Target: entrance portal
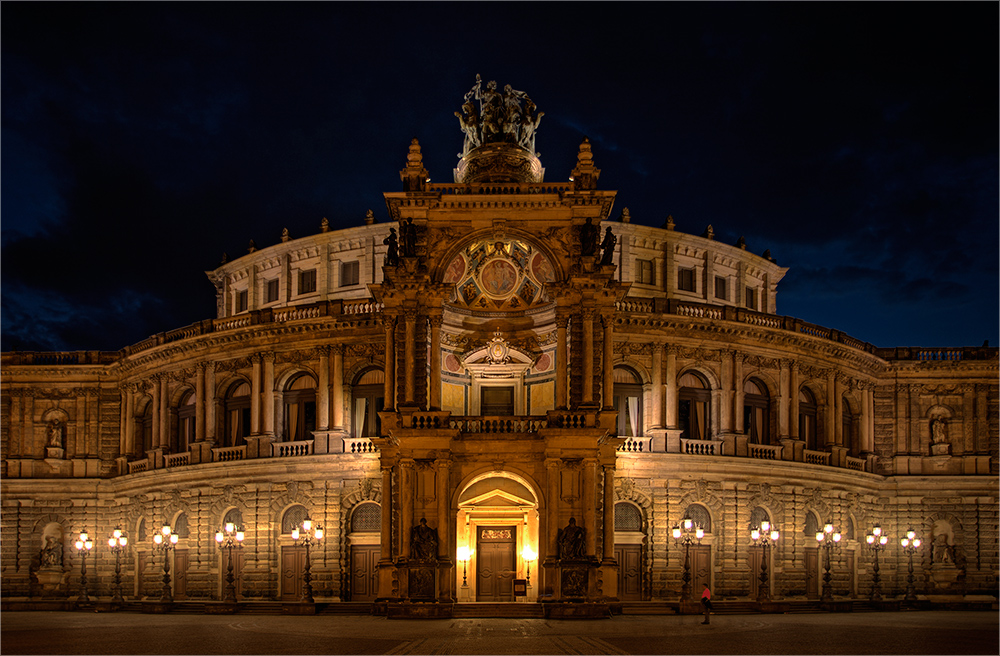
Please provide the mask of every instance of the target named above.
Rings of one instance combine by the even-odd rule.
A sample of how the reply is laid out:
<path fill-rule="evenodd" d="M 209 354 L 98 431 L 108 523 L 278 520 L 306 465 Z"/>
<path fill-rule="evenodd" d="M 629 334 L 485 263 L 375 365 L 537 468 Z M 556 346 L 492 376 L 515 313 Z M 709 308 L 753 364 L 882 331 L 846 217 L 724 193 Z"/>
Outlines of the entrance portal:
<path fill-rule="evenodd" d="M 479 527 L 477 542 L 477 578 L 476 601 L 501 602 L 514 601 L 513 582 L 516 573 L 515 564 L 516 529 L 512 526 L 505 527 Z"/>

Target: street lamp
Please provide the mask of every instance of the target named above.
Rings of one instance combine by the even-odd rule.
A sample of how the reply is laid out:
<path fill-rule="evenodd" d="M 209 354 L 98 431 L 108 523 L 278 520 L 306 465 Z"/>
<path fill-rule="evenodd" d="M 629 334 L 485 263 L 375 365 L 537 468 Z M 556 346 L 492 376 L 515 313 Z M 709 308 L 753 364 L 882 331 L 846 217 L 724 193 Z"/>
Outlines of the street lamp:
<path fill-rule="evenodd" d="M 82 592 L 79 598 L 80 602 L 89 602 L 89 598 L 87 592 L 86 563 L 86 556 L 93 547 L 93 541 L 89 539 L 88 533 L 84 531 L 79 534 L 79 539 L 73 544 L 81 556 L 81 581 Z"/>
<path fill-rule="evenodd" d="M 169 561 L 169 552 L 178 543 L 178 535 L 174 533 L 169 525 L 164 524 L 159 533 L 154 534 L 153 539 L 155 550 L 162 552 L 164 560 L 163 569 L 163 589 L 160 601 L 162 603 L 171 603 L 173 600 L 170 586 Z"/>
<path fill-rule="evenodd" d="M 525 546 L 522 551 L 522 556 L 526 563 L 527 568 L 526 579 L 526 585 L 530 588 L 530 565 L 537 557 L 536 552 L 529 546 Z"/>
<path fill-rule="evenodd" d="M 695 527 L 694 522 L 689 517 L 685 516 L 681 523 L 672 529 L 672 536 L 677 544 L 683 544 L 685 556 L 684 559 L 684 568 L 682 576 L 683 584 L 681 594 L 681 602 L 690 601 L 691 597 L 691 586 L 690 557 L 689 555 L 690 547 L 694 542 L 691 537 L 691 532 L 693 531 L 698 542 L 704 537 L 704 531 L 700 524 Z"/>
<path fill-rule="evenodd" d="M 921 540 L 917 538 L 913 528 L 907 530 L 906 535 L 900 540 L 903 550 L 908 556 L 908 565 L 907 588 L 904 600 L 909 601 L 916 601 L 916 597 L 914 585 L 913 560 L 914 554 L 921 545 Z"/>
<path fill-rule="evenodd" d="M 883 550 L 888 542 L 888 537 L 883 532 L 879 524 L 875 524 L 871 531 L 865 537 L 866 542 L 871 550 L 874 558 L 872 590 L 870 596 L 870 600 L 874 602 L 882 601 L 881 589 L 878 556 L 879 552 Z"/>
<path fill-rule="evenodd" d="M 309 549 L 313 542 L 321 540 L 323 536 L 323 531 L 322 527 L 314 525 L 311 519 L 307 516 L 303 521 L 301 530 L 296 526 L 292 531 L 292 540 L 299 541 L 305 546 L 305 567 L 303 575 L 303 581 L 304 583 L 301 601 L 307 603 L 314 603 L 311 581 L 311 566 L 309 553 Z"/>
<path fill-rule="evenodd" d="M 831 552 L 839 543 L 842 537 L 839 531 L 835 531 L 831 522 L 827 522 L 821 531 L 817 531 L 815 536 L 820 547 L 826 549 L 825 570 L 823 580 L 822 601 L 828 602 L 833 600 L 831 580 Z"/>
<path fill-rule="evenodd" d="M 772 544 L 776 543 L 780 536 L 779 531 L 772 527 L 770 523 L 765 520 L 761 522 L 759 527 L 751 529 L 750 536 L 755 546 L 762 547 L 761 571 L 759 576 L 760 582 L 757 599 L 758 602 L 766 602 L 770 600 L 769 593 L 769 584 L 768 569 L 769 551 Z"/>
<path fill-rule="evenodd" d="M 114 593 L 112 600 L 113 603 L 124 603 L 121 585 L 121 556 L 127 546 L 128 540 L 124 534 L 120 527 L 116 527 L 108 541 L 109 547 L 115 556 L 115 574 L 113 579 Z"/>
<path fill-rule="evenodd" d="M 457 553 L 457 559 L 463 563 L 463 582 L 462 587 L 467 589 L 467 571 L 466 567 L 468 562 L 471 558 L 471 552 L 468 546 L 458 546 Z"/>
<path fill-rule="evenodd" d="M 224 549 L 228 550 L 228 562 L 226 580 L 227 583 L 223 600 L 225 602 L 237 603 L 236 590 L 234 579 L 233 548 L 242 548 L 242 543 L 245 536 L 243 531 L 239 529 L 233 522 L 226 522 L 224 528 L 224 534 L 221 530 L 216 532 L 215 539 L 220 548 L 220 552 Z"/>

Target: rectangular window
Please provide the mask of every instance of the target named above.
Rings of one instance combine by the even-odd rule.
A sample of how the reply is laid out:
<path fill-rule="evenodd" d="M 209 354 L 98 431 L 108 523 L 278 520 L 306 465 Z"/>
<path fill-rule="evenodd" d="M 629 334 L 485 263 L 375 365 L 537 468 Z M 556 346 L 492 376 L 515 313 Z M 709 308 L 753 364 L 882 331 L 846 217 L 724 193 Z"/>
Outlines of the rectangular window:
<path fill-rule="evenodd" d="M 727 282 L 726 278 L 718 275 L 715 279 L 715 294 L 716 298 L 724 300 L 728 300 L 727 289 Z"/>
<path fill-rule="evenodd" d="M 279 280 L 277 279 L 270 280 L 266 282 L 265 298 L 265 302 L 268 303 L 274 302 L 278 300 L 279 292 Z"/>
<path fill-rule="evenodd" d="M 317 278 L 315 269 L 299 271 L 298 290 L 299 295 L 315 292 L 317 287 L 316 282 Z"/>
<path fill-rule="evenodd" d="M 653 269 L 653 265 L 652 261 L 644 260 L 636 260 L 637 268 L 637 283 L 652 285 L 654 284 Z"/>
<path fill-rule="evenodd" d="M 678 289 L 686 291 L 694 292 L 696 291 L 695 282 L 695 270 L 692 268 L 681 268 L 678 272 Z"/>
<path fill-rule="evenodd" d="M 757 297 L 756 290 L 753 288 L 748 286 L 746 289 L 746 306 L 748 309 L 755 310 L 757 309 Z"/>
<path fill-rule="evenodd" d="M 355 285 L 359 284 L 359 261 L 354 261 L 352 262 L 345 262 L 341 263 L 340 272 L 340 286 L 343 287 Z"/>
<path fill-rule="evenodd" d="M 238 313 L 247 311 L 248 307 L 248 290 L 237 291 L 236 298 L 236 312 Z"/>

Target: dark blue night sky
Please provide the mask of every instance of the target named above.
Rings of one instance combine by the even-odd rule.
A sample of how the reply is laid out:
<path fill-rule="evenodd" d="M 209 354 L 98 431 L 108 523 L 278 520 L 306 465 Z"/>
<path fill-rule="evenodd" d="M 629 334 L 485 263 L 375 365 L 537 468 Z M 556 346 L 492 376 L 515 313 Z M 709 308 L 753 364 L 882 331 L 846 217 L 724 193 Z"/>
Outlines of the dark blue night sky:
<path fill-rule="evenodd" d="M 778 311 L 881 346 L 975 346 L 1000 343 L 1000 222 L 998 218 L 998 3 L 165 3 L 3 3 L 0 9 L 2 60 L 2 350 L 118 349 L 154 334 L 214 316 L 214 291 L 203 272 L 244 253 L 251 238 L 260 248 L 278 242 L 285 226 L 295 238 L 318 231 L 323 216 L 335 227 L 360 225 L 369 207 L 385 222 L 384 191 L 398 191 L 410 138 L 419 138 L 433 180 L 449 183 L 463 140 L 454 113 L 477 75 L 527 92 L 544 113 L 536 143 L 549 181 L 567 179 L 583 136 L 591 140 L 602 188 L 619 190 L 613 216 L 628 206 L 633 222 L 660 227 L 670 213 L 680 231 L 699 234 L 712 223 L 717 240 L 733 244 L 741 234 L 753 252 L 768 250 L 789 272 L 779 286 Z"/>

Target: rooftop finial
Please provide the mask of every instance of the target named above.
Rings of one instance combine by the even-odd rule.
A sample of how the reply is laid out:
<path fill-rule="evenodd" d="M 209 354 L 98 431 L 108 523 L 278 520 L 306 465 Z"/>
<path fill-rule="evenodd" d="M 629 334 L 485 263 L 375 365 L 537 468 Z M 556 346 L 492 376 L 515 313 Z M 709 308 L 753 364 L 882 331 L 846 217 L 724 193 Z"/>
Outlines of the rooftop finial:
<path fill-rule="evenodd" d="M 422 163 L 422 155 L 418 140 L 414 137 L 409 148 L 406 167 L 400 171 L 400 177 L 403 182 L 404 187 L 404 191 L 424 191 L 429 180 L 429 173 Z"/>
<path fill-rule="evenodd" d="M 596 188 L 596 183 L 601 171 L 594 166 L 590 143 L 588 138 L 584 138 L 579 148 L 577 164 L 571 173 L 570 181 L 574 182 L 574 188 L 577 190 L 591 190 Z"/>
<path fill-rule="evenodd" d="M 544 112 L 537 112 L 537 107 L 525 92 L 513 89 L 508 83 L 500 93 L 495 81 L 488 81 L 483 89 L 481 76 L 477 73 L 475 85 L 465 94 L 461 112 L 454 112 L 466 137 L 460 157 L 465 157 L 469 152 L 482 145 L 493 143 L 506 143 L 515 144 L 529 151 L 531 155 L 535 155 L 535 134 Z"/>

